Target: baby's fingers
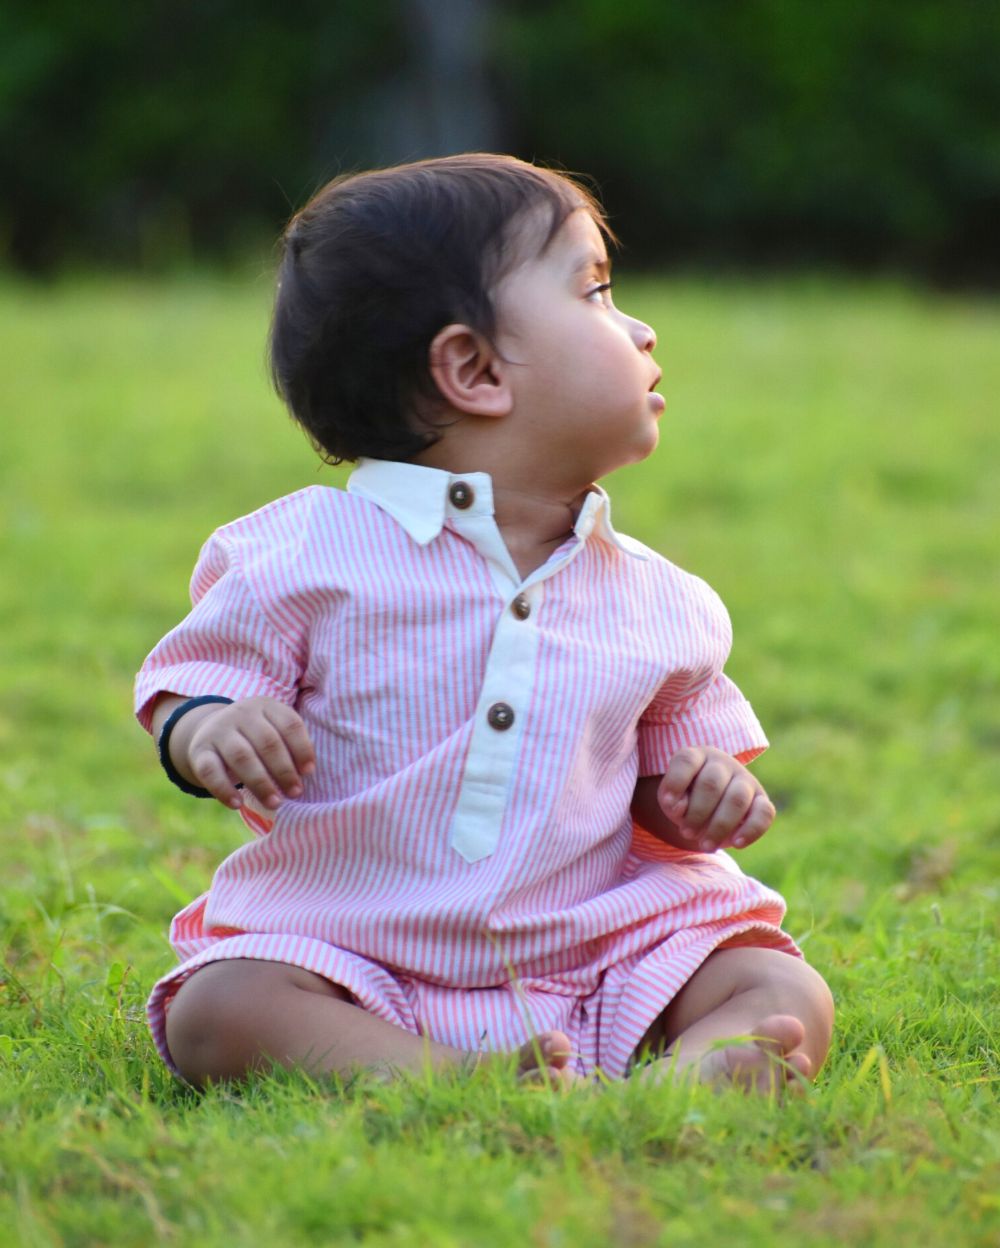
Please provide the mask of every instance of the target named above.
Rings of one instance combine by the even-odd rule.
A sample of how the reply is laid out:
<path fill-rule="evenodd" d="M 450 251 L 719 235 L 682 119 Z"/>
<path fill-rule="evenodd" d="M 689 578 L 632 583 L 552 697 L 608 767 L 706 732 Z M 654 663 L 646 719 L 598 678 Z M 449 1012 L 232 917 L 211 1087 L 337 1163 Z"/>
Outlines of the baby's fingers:
<path fill-rule="evenodd" d="M 290 757 L 292 765 L 297 771 L 297 778 L 311 774 L 315 769 L 315 752 L 307 730 L 300 716 L 291 708 L 275 702 L 265 708 L 265 717 L 279 735 Z"/>
<path fill-rule="evenodd" d="M 723 818 L 727 809 L 725 798 L 733 779 L 733 761 L 720 753 L 709 756 L 693 781 L 688 794 L 687 807 L 682 820 L 684 826 L 702 832 L 716 817 Z M 725 829 L 726 833 L 732 831 L 741 819 L 749 805 L 749 798 Z M 722 833 L 717 824 L 715 840 Z"/>
<path fill-rule="evenodd" d="M 731 841 L 733 848 L 744 848 L 758 840 L 770 829 L 776 815 L 775 807 L 763 792 L 758 792 L 743 823 L 736 829 Z"/>
<path fill-rule="evenodd" d="M 197 782 L 223 804 L 237 810 L 242 804 L 236 784 L 222 758 L 214 748 L 205 747 L 192 751 L 190 758 L 190 769 Z"/>
<path fill-rule="evenodd" d="M 290 764 L 287 760 L 287 752 L 273 731 L 261 731 L 252 727 L 246 728 L 216 744 L 216 751 L 233 780 L 239 782 L 267 808 L 273 810 L 282 803 L 282 788 L 270 769 L 272 763 L 285 775 L 289 774 Z"/>
<path fill-rule="evenodd" d="M 734 843 L 731 839 L 733 833 L 742 828 L 752 809 L 758 789 L 749 776 L 736 774 L 723 787 L 720 797 L 709 787 L 692 799 L 691 806 L 695 808 L 699 800 L 706 799 L 707 817 L 697 833 L 698 847 L 702 852 L 711 852 L 723 845 Z M 689 818 L 691 827 L 699 827 L 692 814 Z M 711 800 L 717 802 L 712 808 Z M 701 776 L 697 784 L 701 787 Z"/>
<path fill-rule="evenodd" d="M 665 814 L 678 823 L 686 811 L 689 786 L 705 764 L 706 754 L 703 749 L 692 747 L 685 747 L 673 755 L 662 778 L 658 791 L 658 799 Z"/>
<path fill-rule="evenodd" d="M 241 803 L 235 787 L 240 783 L 270 809 L 276 809 L 282 800 L 276 783 L 251 742 L 240 729 L 227 723 L 226 730 L 192 741 L 189 752 L 190 766 L 199 783 L 226 805 L 237 808 Z M 212 726 L 217 729 L 223 726 L 217 723 Z"/>
<path fill-rule="evenodd" d="M 266 713 L 261 719 L 242 725 L 242 735 L 251 747 L 257 763 L 261 764 L 263 775 L 251 760 L 248 766 L 240 756 L 240 778 L 270 809 L 279 806 L 282 794 L 293 799 L 301 796 L 303 789 L 302 778 L 286 739 Z M 303 726 L 302 732 L 308 745 L 308 737 Z M 229 760 L 231 767 L 237 760 L 233 756 Z M 252 774 L 243 774 L 247 766 Z"/>

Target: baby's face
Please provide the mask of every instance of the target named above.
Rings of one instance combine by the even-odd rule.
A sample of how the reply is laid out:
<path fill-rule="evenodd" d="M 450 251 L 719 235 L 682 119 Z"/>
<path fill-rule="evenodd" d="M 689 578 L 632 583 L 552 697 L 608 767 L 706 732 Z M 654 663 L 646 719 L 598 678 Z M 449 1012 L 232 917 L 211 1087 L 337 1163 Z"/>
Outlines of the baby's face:
<path fill-rule="evenodd" d="M 662 375 L 651 354 L 656 341 L 652 328 L 616 308 L 611 298 L 609 262 L 603 236 L 589 213 L 582 209 L 570 215 L 544 254 L 521 265 L 500 281 L 496 294 L 498 321 L 497 346 L 502 356 L 515 363 L 510 374 L 520 438 L 530 440 L 532 453 L 550 458 L 582 487 L 624 464 L 644 459 L 656 447 L 664 400 L 652 390 Z"/>

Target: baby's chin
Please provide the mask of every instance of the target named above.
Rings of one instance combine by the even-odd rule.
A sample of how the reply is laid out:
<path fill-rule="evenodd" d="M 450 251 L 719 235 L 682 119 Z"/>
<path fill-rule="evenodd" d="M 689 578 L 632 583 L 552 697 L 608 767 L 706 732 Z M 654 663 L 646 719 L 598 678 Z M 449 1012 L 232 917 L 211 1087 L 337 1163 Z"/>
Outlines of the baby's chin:
<path fill-rule="evenodd" d="M 651 426 L 646 438 L 639 441 L 637 448 L 636 458 L 634 462 L 640 462 L 651 456 L 658 446 L 660 438 L 660 431 L 658 423 Z"/>

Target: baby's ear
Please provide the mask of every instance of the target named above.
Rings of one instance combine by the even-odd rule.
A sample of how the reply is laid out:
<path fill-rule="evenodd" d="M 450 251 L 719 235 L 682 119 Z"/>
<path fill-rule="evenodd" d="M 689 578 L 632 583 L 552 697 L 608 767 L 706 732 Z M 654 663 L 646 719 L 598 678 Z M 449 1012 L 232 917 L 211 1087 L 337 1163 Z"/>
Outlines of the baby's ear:
<path fill-rule="evenodd" d="M 434 337 L 429 350 L 429 371 L 444 400 L 452 407 L 467 414 L 494 417 L 506 415 L 511 409 L 511 395 L 502 359 L 484 337 L 466 325 L 455 323 L 445 327 Z"/>

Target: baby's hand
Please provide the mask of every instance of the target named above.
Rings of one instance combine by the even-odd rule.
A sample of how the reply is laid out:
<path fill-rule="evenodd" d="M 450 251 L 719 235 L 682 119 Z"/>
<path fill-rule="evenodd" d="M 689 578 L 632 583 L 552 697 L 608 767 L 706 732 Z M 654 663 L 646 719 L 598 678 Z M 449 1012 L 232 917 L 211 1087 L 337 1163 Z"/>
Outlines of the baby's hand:
<path fill-rule="evenodd" d="M 657 794 L 660 807 L 668 819 L 677 826 L 681 839 L 689 848 L 708 853 L 720 848 L 742 848 L 759 839 L 771 826 L 776 812 L 761 785 L 746 768 L 724 752 L 710 747 L 697 748 L 686 747 L 673 756 L 660 783 Z"/>
<path fill-rule="evenodd" d="M 195 781 L 226 805 L 236 809 L 242 803 L 236 785 L 241 782 L 267 809 L 276 809 L 284 799 L 301 797 L 304 777 L 315 771 L 314 750 L 302 719 L 290 706 L 269 697 L 254 697 L 222 706 L 214 705 L 195 720 L 201 707 L 189 713 L 193 721 L 189 733 L 182 733 L 188 715 L 180 720 L 170 740 L 171 757 L 179 770 L 189 772 Z"/>

